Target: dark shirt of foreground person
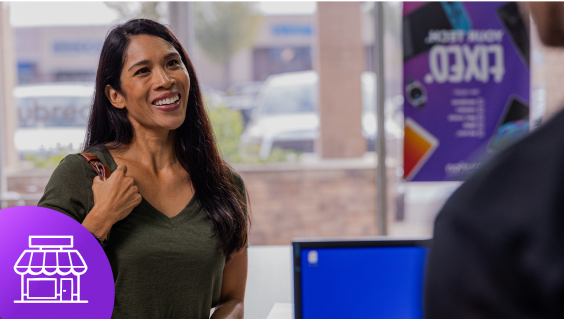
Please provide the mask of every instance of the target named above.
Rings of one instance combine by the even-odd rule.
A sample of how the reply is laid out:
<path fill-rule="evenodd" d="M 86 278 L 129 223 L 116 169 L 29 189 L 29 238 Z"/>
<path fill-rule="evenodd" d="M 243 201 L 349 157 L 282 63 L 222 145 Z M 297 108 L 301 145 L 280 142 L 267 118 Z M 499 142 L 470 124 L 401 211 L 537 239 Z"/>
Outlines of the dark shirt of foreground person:
<path fill-rule="evenodd" d="M 560 112 L 551 120 L 522 140 L 500 154 L 482 168 L 456 191 L 436 218 L 433 245 L 429 257 L 425 293 L 425 313 L 427 319 L 446 318 L 564 318 L 564 113 Z M 545 45 L 564 48 L 564 2 L 531 2 L 519 4 L 528 22 L 527 10 L 531 13 L 540 38 Z"/>
<path fill-rule="evenodd" d="M 443 318 L 454 319 L 477 318 L 564 318 L 564 112 L 560 112 L 551 120 L 523 139 L 497 155 L 472 176 L 452 195 L 438 215 L 435 224 L 433 242 L 428 261 L 425 294 L 425 319 Z"/>

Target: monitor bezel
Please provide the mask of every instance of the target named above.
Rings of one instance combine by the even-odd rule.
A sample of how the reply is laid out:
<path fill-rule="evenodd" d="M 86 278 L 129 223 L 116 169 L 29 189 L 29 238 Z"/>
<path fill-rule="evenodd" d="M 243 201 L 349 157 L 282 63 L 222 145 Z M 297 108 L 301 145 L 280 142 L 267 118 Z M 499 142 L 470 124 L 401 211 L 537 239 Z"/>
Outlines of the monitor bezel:
<path fill-rule="evenodd" d="M 294 289 L 294 319 L 303 319 L 302 309 L 301 280 L 301 249 L 324 248 L 351 248 L 374 247 L 421 247 L 430 248 L 431 242 L 431 238 L 419 239 L 392 239 L 385 237 L 371 237 L 367 238 L 296 238 L 292 240 L 293 271 Z"/>

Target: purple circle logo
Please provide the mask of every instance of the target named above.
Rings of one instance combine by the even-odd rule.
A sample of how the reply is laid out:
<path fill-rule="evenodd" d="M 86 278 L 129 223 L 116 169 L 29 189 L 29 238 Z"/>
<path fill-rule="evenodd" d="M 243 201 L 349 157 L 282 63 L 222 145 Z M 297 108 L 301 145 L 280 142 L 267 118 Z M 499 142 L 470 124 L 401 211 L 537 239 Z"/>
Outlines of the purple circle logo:
<path fill-rule="evenodd" d="M 115 290 L 111 268 L 103 249 L 93 235 L 75 220 L 59 212 L 41 207 L 22 206 L 0 210 L 0 319 L 29 319 L 33 318 L 56 319 L 76 318 L 91 319 L 109 319 L 112 314 Z"/>

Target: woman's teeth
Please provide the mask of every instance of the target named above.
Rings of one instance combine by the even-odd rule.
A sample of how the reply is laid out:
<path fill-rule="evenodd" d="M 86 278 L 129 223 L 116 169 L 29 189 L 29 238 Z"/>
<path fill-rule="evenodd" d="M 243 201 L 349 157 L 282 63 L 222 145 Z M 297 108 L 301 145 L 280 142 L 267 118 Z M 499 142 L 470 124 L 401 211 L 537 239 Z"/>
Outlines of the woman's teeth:
<path fill-rule="evenodd" d="M 154 103 L 154 104 L 158 106 L 168 104 L 172 104 L 178 101 L 179 99 L 179 95 L 178 95 L 174 97 L 161 100 L 158 101 Z"/>

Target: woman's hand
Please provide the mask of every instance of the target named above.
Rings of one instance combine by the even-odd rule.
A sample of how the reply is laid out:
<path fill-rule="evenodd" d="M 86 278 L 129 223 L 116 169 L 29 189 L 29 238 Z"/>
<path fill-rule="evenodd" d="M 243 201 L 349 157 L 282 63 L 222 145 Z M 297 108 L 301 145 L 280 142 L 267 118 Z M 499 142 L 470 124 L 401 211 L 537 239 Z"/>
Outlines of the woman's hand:
<path fill-rule="evenodd" d="M 93 208 L 82 223 L 84 227 L 102 239 L 106 238 L 109 231 L 114 224 L 128 216 L 135 207 L 140 203 L 142 198 L 138 191 L 138 187 L 134 185 L 133 178 L 126 176 L 127 168 L 125 165 L 119 165 L 109 178 L 105 182 L 101 181 L 99 177 L 95 177 L 92 188 L 94 196 L 94 204 Z"/>

